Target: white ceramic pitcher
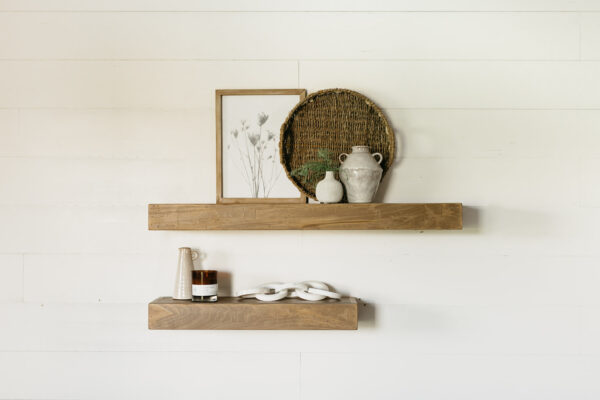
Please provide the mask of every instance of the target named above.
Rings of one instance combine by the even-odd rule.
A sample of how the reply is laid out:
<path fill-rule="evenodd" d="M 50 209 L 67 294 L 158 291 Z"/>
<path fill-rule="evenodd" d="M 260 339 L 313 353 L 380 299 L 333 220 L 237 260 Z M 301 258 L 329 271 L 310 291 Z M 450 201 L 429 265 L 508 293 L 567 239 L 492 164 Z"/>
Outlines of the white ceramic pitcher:
<path fill-rule="evenodd" d="M 179 258 L 174 290 L 173 299 L 180 300 L 192 300 L 192 280 L 193 260 L 197 259 L 199 255 L 198 252 L 192 250 L 188 247 L 179 248 Z"/>

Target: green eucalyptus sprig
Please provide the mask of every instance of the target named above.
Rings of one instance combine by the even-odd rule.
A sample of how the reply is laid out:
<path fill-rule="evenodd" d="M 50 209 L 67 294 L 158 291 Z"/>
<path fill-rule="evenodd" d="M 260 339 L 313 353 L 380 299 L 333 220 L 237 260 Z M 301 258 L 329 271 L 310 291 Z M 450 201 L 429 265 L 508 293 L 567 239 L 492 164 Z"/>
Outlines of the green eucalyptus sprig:
<path fill-rule="evenodd" d="M 291 175 L 301 180 L 303 184 L 309 184 L 314 185 L 325 177 L 326 171 L 332 171 L 337 172 L 339 169 L 339 165 L 337 160 L 333 160 L 333 153 L 327 149 L 318 149 L 317 154 L 318 161 L 310 161 L 291 171 Z"/>

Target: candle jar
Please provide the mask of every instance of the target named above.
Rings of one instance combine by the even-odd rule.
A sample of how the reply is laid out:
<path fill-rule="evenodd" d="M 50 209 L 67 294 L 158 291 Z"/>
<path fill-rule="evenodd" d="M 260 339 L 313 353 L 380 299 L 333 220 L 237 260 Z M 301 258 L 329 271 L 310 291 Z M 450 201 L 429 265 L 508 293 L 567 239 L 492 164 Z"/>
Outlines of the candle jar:
<path fill-rule="evenodd" d="M 218 284 L 217 281 L 217 270 L 194 270 L 192 273 L 192 301 L 197 302 L 217 302 L 217 297 Z"/>

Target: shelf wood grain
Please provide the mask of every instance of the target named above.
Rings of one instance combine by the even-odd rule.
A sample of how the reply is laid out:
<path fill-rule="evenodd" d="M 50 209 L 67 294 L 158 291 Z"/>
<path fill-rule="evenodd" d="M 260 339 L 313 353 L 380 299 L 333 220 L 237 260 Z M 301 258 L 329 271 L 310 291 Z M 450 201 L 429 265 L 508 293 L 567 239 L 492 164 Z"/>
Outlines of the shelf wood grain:
<path fill-rule="evenodd" d="M 152 330 L 356 330 L 358 321 L 358 304 L 356 298 L 346 297 L 339 300 L 326 300 L 315 302 L 309 302 L 297 299 L 286 299 L 275 302 L 262 302 L 255 299 L 243 299 L 228 297 L 220 297 L 217 303 L 195 303 L 190 301 L 174 300 L 169 297 L 161 297 L 150 303 L 148 307 L 148 327 Z"/>
<path fill-rule="evenodd" d="M 192 204 L 150 204 L 148 208 L 148 226 L 150 230 L 439 230 L 462 229 L 462 203 L 401 204 L 391 203 L 370 203 L 368 204 Z"/>

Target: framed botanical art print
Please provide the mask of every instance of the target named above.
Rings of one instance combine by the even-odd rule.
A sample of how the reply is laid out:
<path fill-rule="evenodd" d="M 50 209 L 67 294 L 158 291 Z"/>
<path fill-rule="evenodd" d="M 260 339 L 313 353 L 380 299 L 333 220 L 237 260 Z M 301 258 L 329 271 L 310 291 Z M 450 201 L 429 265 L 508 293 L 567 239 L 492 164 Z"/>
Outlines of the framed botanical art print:
<path fill-rule="evenodd" d="M 306 197 L 289 180 L 280 161 L 280 129 L 288 114 L 297 103 L 306 97 L 306 89 L 257 89 L 231 90 L 216 90 L 216 135 L 217 151 L 216 155 L 217 183 L 217 203 L 299 203 L 306 202 Z"/>

